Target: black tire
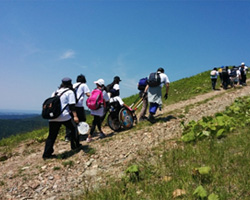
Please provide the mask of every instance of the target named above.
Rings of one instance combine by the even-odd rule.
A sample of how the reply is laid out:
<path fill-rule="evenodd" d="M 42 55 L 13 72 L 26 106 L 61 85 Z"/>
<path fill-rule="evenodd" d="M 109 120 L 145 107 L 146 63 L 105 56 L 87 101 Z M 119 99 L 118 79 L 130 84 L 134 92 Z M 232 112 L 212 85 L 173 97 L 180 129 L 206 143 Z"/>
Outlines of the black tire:
<path fill-rule="evenodd" d="M 107 122 L 109 127 L 114 131 L 119 131 L 121 128 L 121 123 L 119 121 L 117 117 L 112 117 L 112 116 L 110 113 L 107 118 Z"/>

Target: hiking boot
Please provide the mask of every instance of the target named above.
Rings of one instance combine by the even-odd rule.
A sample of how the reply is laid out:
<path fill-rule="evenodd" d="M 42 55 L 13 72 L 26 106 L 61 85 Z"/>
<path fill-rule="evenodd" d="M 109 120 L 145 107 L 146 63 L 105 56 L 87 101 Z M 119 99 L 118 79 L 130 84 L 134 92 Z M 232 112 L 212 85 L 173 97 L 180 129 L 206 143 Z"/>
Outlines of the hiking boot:
<path fill-rule="evenodd" d="M 156 122 L 155 121 L 155 117 L 154 116 L 150 114 L 148 118 L 148 120 L 152 123 Z"/>
<path fill-rule="evenodd" d="M 105 134 L 101 132 L 100 135 L 100 139 L 102 139 L 106 137 L 106 135 Z"/>
<path fill-rule="evenodd" d="M 43 157 L 43 160 L 51 159 L 56 158 L 58 157 L 55 155 L 48 155 L 50 156 L 43 155 L 42 159 Z"/>
<path fill-rule="evenodd" d="M 87 138 L 86 141 L 88 143 L 90 143 L 92 140 L 92 138 Z"/>

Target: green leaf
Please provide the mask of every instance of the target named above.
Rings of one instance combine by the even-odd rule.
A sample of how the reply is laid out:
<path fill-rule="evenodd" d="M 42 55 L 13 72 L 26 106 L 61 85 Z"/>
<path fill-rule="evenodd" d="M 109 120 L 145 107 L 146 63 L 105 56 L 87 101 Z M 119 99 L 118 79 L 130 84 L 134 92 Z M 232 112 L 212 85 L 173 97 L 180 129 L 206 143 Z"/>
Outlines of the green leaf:
<path fill-rule="evenodd" d="M 131 166 L 127 168 L 126 173 L 134 173 L 139 172 L 139 168 L 138 165 L 131 165 Z"/>
<path fill-rule="evenodd" d="M 211 167 L 207 166 L 204 167 L 196 168 L 197 171 L 198 169 L 198 171 L 201 175 L 205 175 L 210 173 L 211 169 Z"/>
<path fill-rule="evenodd" d="M 205 136 L 209 137 L 210 136 L 210 132 L 208 131 L 202 131 L 202 132 L 201 136 Z"/>
<path fill-rule="evenodd" d="M 188 142 L 195 141 L 196 137 L 195 139 L 195 135 L 193 131 L 192 131 L 190 132 L 189 132 L 181 137 L 181 140 L 184 142 Z"/>
<path fill-rule="evenodd" d="M 218 138 L 222 137 L 225 130 L 223 129 L 219 129 L 221 130 L 218 130 L 217 134 L 216 132 L 216 137 Z"/>
<path fill-rule="evenodd" d="M 224 124 L 225 119 L 224 116 L 217 116 L 216 119 L 219 126 L 224 126 L 225 122 Z"/>
<path fill-rule="evenodd" d="M 199 198 L 204 199 L 207 197 L 207 193 L 205 189 L 204 189 L 202 185 L 201 185 L 197 187 L 194 192 L 193 195 Z"/>
<path fill-rule="evenodd" d="M 219 196 L 213 193 L 208 196 L 208 200 L 219 200 Z"/>

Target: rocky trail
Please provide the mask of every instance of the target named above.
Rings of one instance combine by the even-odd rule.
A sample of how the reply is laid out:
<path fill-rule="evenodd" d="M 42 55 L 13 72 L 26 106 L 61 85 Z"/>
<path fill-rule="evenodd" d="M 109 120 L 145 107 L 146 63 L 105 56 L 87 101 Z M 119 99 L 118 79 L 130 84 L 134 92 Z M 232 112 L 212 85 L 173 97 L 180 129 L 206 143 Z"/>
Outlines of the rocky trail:
<path fill-rule="evenodd" d="M 106 185 L 106 180 L 110 177 L 118 178 L 122 176 L 127 166 L 132 160 L 143 159 L 144 152 L 150 152 L 152 148 L 158 146 L 162 141 L 169 140 L 169 148 L 178 144 L 172 139 L 180 137 L 181 133 L 181 129 L 180 122 L 184 120 L 186 124 L 189 120 L 198 120 L 204 116 L 208 116 L 225 109 L 225 107 L 231 105 L 236 98 L 243 96 L 250 95 L 250 86 L 247 86 L 235 89 L 214 91 L 198 96 L 194 98 L 171 105 L 165 105 L 162 110 L 157 113 L 157 122 L 150 126 L 146 126 L 116 133 L 111 131 L 107 126 L 104 130 L 109 136 L 101 140 L 96 137 L 92 143 L 81 142 L 82 148 L 78 151 L 74 152 L 70 151 L 70 144 L 64 141 L 58 141 L 54 147 L 56 155 L 63 158 L 57 159 L 43 160 L 42 155 L 44 148 L 44 143 L 39 143 L 32 141 L 21 144 L 14 149 L 11 157 L 4 161 L 0 162 L 0 199 L 45 199 L 49 200 L 60 199 L 69 199 L 73 196 L 81 194 L 87 188 L 97 188 L 102 185 Z M 179 118 L 180 114 L 183 117 Z"/>

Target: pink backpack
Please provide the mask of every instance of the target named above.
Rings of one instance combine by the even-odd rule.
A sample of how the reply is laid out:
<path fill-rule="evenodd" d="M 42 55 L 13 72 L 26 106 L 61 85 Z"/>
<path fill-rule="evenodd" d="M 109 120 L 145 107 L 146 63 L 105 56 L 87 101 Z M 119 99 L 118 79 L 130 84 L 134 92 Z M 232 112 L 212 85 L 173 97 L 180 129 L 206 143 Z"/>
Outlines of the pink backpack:
<path fill-rule="evenodd" d="M 102 91 L 98 89 L 94 89 L 91 93 L 90 97 L 86 100 L 86 105 L 87 105 L 89 109 L 94 110 L 96 110 L 100 108 L 102 104 L 103 106 L 104 102 Z"/>

